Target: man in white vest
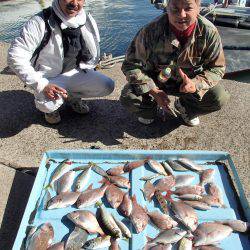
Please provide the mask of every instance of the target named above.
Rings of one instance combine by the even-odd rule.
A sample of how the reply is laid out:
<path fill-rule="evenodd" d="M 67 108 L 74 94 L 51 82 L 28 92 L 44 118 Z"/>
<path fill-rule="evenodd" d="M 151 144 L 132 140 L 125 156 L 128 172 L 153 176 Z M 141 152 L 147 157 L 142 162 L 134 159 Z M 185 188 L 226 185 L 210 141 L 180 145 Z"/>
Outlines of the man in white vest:
<path fill-rule="evenodd" d="M 86 15 L 83 8 L 84 0 L 54 0 L 52 6 L 32 17 L 24 26 L 19 37 L 15 38 L 10 47 L 8 54 L 8 64 L 10 67 L 25 84 L 34 90 L 35 102 L 36 108 L 44 113 L 46 121 L 51 124 L 57 124 L 62 120 L 59 111 L 60 106 L 67 100 L 74 111 L 81 114 L 85 114 L 89 112 L 89 108 L 83 98 L 107 96 L 114 90 L 114 81 L 106 76 L 94 70 L 100 59 L 100 49 L 99 45 L 100 39 L 99 32 L 95 21 L 90 14 Z"/>

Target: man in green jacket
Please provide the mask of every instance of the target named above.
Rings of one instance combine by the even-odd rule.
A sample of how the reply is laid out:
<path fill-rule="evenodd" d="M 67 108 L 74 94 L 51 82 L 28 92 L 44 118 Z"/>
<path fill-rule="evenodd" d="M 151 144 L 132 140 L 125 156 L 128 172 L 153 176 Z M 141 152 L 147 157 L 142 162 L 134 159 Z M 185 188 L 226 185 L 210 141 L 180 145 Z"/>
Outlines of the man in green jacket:
<path fill-rule="evenodd" d="M 122 66 L 122 70 L 126 76 L 128 83 L 123 89 L 121 94 L 120 101 L 128 110 L 136 115 L 141 123 L 146 124 L 152 123 L 157 114 L 157 110 L 159 107 L 164 111 L 169 111 L 169 107 L 170 101 L 167 95 L 172 95 L 180 97 L 175 102 L 175 108 L 185 123 L 190 126 L 195 126 L 200 124 L 198 116 L 219 110 L 226 103 L 229 98 L 229 94 L 218 83 L 222 78 L 225 72 L 225 59 L 220 36 L 215 26 L 199 14 L 200 0 L 170 0 L 168 6 L 168 11 L 141 29 L 137 34 L 128 48 L 125 60 Z"/>

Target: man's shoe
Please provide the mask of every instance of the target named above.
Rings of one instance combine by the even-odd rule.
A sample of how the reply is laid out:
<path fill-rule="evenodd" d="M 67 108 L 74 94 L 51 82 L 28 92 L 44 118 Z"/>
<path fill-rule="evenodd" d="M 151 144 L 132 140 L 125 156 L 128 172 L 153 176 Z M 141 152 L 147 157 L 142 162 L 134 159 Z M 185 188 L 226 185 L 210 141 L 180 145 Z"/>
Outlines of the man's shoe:
<path fill-rule="evenodd" d="M 71 98 L 70 100 L 69 98 L 69 103 L 72 109 L 77 113 L 81 114 L 85 114 L 89 113 L 89 108 L 85 101 L 80 98 Z"/>
<path fill-rule="evenodd" d="M 198 126 L 200 123 L 200 121 L 198 117 L 195 117 L 191 119 L 189 117 L 184 106 L 183 107 L 179 99 L 177 99 L 174 104 L 175 108 L 180 114 L 180 115 L 185 123 L 190 126 Z"/>
<path fill-rule="evenodd" d="M 154 119 L 147 119 L 140 117 L 138 117 L 138 121 L 143 124 L 146 125 L 148 125 L 154 122 Z"/>
<path fill-rule="evenodd" d="M 55 111 L 51 113 L 44 113 L 45 117 L 45 120 L 50 124 L 57 124 L 61 122 L 61 118 L 60 114 L 58 110 Z"/>

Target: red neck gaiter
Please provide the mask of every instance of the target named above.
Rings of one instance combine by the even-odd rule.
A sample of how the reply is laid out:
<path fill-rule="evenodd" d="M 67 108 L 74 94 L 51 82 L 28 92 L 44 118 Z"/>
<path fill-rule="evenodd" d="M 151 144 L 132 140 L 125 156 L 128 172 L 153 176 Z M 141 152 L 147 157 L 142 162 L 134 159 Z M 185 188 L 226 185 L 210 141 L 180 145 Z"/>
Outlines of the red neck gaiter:
<path fill-rule="evenodd" d="M 170 29 L 171 29 L 178 40 L 180 42 L 181 46 L 184 46 L 186 43 L 188 39 L 193 33 L 193 30 L 194 32 L 196 26 L 196 22 L 192 24 L 186 29 L 187 30 L 181 31 L 177 30 L 174 26 L 170 24 Z"/>

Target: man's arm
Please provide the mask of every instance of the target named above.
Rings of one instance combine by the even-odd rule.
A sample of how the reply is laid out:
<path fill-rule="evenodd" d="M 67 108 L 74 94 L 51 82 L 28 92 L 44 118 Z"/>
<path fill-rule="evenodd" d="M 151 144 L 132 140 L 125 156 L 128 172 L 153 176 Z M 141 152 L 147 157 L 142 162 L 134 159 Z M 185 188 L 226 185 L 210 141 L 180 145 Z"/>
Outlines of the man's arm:
<path fill-rule="evenodd" d="M 25 24 L 21 32 L 20 36 L 15 39 L 12 43 L 9 49 L 7 61 L 9 66 L 26 85 L 32 88 L 38 92 L 41 92 L 44 88 L 49 83 L 47 79 L 43 77 L 40 72 L 36 72 L 30 61 L 34 52 L 41 42 L 44 35 L 45 29 L 45 24 L 41 17 L 37 16 L 34 16 Z"/>
<path fill-rule="evenodd" d="M 203 67 L 203 72 L 202 72 L 193 78 L 192 80 L 195 84 L 196 85 L 197 93 L 202 97 L 207 90 L 212 87 L 216 85 L 223 77 L 225 73 L 225 59 L 221 41 L 221 39 L 217 30 L 215 30 L 208 40 L 207 42 L 207 46 L 206 51 L 202 54 L 204 62 Z"/>
<path fill-rule="evenodd" d="M 154 82 L 145 72 L 150 52 L 152 48 L 152 39 L 145 28 L 142 28 L 137 34 L 130 45 L 127 51 L 125 61 L 123 62 L 122 69 L 123 72 L 126 76 L 128 82 L 134 85 L 134 89 L 137 95 L 141 95 L 148 92 L 152 89 L 157 88 Z"/>

